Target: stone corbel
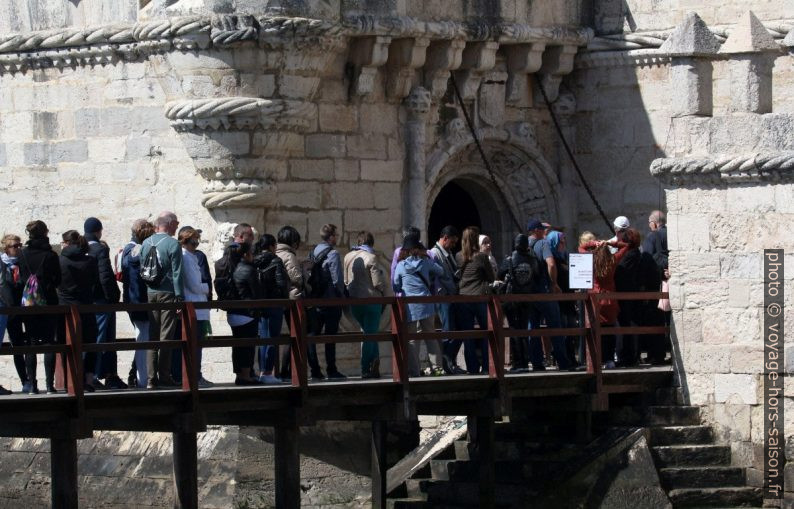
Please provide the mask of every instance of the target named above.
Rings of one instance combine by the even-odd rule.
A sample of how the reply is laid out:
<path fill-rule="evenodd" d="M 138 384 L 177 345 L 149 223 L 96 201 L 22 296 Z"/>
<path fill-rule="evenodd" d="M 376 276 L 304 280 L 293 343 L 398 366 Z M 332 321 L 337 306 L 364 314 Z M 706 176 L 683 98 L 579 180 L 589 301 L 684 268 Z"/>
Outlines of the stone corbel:
<path fill-rule="evenodd" d="M 475 98 L 484 73 L 494 67 L 496 62 L 496 53 L 499 47 L 499 43 L 491 41 L 469 42 L 463 51 L 461 61 L 460 71 L 456 72 L 456 76 L 462 96 L 464 100 L 470 100 Z"/>
<path fill-rule="evenodd" d="M 449 77 L 449 72 L 460 67 L 462 60 L 463 50 L 466 44 L 465 41 L 458 39 L 446 40 L 432 41 L 428 49 L 425 70 L 425 84 L 434 99 L 441 98 L 446 91 Z"/>
<path fill-rule="evenodd" d="M 533 43 L 509 45 L 504 47 L 508 74 L 506 89 L 506 99 L 508 103 L 514 103 L 519 101 L 521 92 L 526 84 L 527 75 L 537 72 L 541 68 L 543 52 L 546 46 L 544 42 Z"/>
<path fill-rule="evenodd" d="M 354 67 L 354 85 L 353 89 L 356 95 L 368 95 L 373 91 L 378 68 L 386 64 L 389 54 L 389 48 L 391 41 L 391 37 L 379 36 L 372 36 L 353 39 L 350 50 L 349 61 Z"/>
<path fill-rule="evenodd" d="M 559 92 L 559 87 L 563 76 L 569 74 L 573 68 L 575 54 L 577 53 L 578 47 L 574 45 L 563 45 L 561 46 L 551 46 L 546 49 L 543 54 L 542 65 L 538 72 L 541 76 L 542 85 L 547 95 L 549 101 L 553 101 L 557 99 Z"/>
<path fill-rule="evenodd" d="M 427 50 L 431 40 L 425 38 L 394 39 L 389 47 L 388 68 L 386 87 L 386 93 L 388 97 L 404 98 L 410 93 L 415 70 L 425 65 Z"/>

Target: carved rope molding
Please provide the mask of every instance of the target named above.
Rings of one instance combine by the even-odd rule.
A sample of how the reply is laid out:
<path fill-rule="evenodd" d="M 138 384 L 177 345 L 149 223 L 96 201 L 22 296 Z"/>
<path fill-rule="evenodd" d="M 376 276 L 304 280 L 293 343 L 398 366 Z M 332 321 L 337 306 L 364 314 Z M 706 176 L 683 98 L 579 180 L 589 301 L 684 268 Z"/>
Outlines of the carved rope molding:
<path fill-rule="evenodd" d="M 690 183 L 704 183 L 722 185 L 763 182 L 775 183 L 790 182 L 794 181 L 794 151 L 782 151 L 761 154 L 757 153 L 711 157 L 662 158 L 653 160 L 650 169 L 652 175 L 669 184 L 678 185 Z"/>
<path fill-rule="evenodd" d="M 267 128 L 277 124 L 280 130 L 304 131 L 310 128 L 316 106 L 309 102 L 274 99 L 264 99 L 248 97 L 226 97 L 220 98 L 175 101 L 166 104 L 165 114 L 174 129 L 181 131 L 195 129 L 241 129 L 248 130 L 260 127 Z"/>
<path fill-rule="evenodd" d="M 459 22 L 434 22 L 405 17 L 382 18 L 371 16 L 356 16 L 346 18 L 340 23 L 304 18 L 237 15 L 194 16 L 83 28 L 73 27 L 0 36 L 0 71 L 18 71 L 29 68 L 65 65 L 103 63 L 114 58 L 130 59 L 139 58 L 149 53 L 176 50 L 206 49 L 211 46 L 222 48 L 246 42 L 258 44 L 262 47 L 280 46 L 286 43 L 336 46 L 346 36 L 358 37 L 372 35 L 399 37 L 423 37 L 438 39 L 494 40 L 513 43 L 541 41 L 582 46 L 592 39 L 592 30 L 557 27 L 538 28 L 515 23 Z"/>
<path fill-rule="evenodd" d="M 586 48 L 587 52 L 606 51 L 621 51 L 637 49 L 649 49 L 658 48 L 665 42 L 672 30 L 656 31 L 625 33 L 599 36 L 593 38 Z M 794 27 L 794 20 L 783 20 L 763 22 L 765 27 L 772 37 L 780 43 Z M 725 42 L 733 26 L 717 26 L 708 28 L 720 43 Z"/>

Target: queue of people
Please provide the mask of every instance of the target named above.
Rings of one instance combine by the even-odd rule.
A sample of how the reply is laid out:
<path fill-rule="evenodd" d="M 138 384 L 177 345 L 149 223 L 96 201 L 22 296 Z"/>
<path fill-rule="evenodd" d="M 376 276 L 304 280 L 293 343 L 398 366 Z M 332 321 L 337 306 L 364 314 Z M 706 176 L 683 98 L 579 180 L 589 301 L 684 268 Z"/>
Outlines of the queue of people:
<path fill-rule="evenodd" d="M 26 243 L 13 233 L 3 236 L 0 269 L 0 306 L 30 306 L 87 304 L 205 302 L 215 297 L 223 301 L 316 298 L 349 298 L 351 314 L 365 335 L 379 331 L 383 309 L 381 305 L 355 304 L 355 299 L 385 296 L 389 285 L 397 296 L 484 295 L 494 292 L 525 294 L 553 294 L 569 292 L 567 238 L 562 230 L 534 218 L 514 240 L 512 253 L 499 262 L 492 253 L 490 237 L 472 225 L 460 232 L 453 226 L 445 226 L 431 249 L 424 247 L 418 228 L 405 227 L 402 243 L 394 252 L 388 281 L 378 265 L 372 233 L 358 232 L 355 244 L 343 259 L 337 248 L 340 233 L 334 224 L 322 225 L 319 242 L 305 261 L 296 256 L 302 242 L 300 233 L 290 225 L 280 229 L 275 236 L 265 233 L 258 240 L 251 225 L 239 223 L 211 278 L 207 256 L 198 249 L 202 230 L 180 224 L 174 212 L 164 211 L 152 223 L 142 218 L 132 223 L 131 238 L 111 263 L 110 248 L 102 239 L 103 225 L 96 217 L 85 219 L 83 234 L 73 229 L 62 234 L 60 256 L 51 247 L 47 225 L 39 220 L 28 223 Z M 639 234 L 622 215 L 615 220 L 615 237 L 603 242 L 587 231 L 580 236 L 577 251 L 593 253 L 595 283 L 591 292 L 656 291 L 668 277 L 665 214 L 656 210 L 649 216 L 650 235 L 642 243 Z M 85 353 L 85 390 L 177 387 L 181 377 L 181 356 L 167 348 L 136 351 L 126 383 L 119 378 L 116 352 Z M 425 340 L 426 358 L 420 359 L 420 344 L 409 341 L 408 364 L 410 377 L 488 373 L 493 364 L 486 339 L 461 339 Z M 554 363 L 561 370 L 571 370 L 584 363 L 584 347 L 576 337 L 510 338 L 511 372 L 542 371 Z M 410 332 L 435 332 L 437 318 L 442 331 L 486 329 L 488 320 L 486 303 L 409 303 L 405 312 Z M 283 349 L 279 370 L 279 347 L 232 347 L 232 363 L 237 386 L 277 383 L 290 375 L 289 348 Z M 505 303 L 504 310 L 511 329 L 575 328 L 581 318 L 574 301 Z M 65 343 L 65 321 L 57 315 L 0 315 L 0 339 L 7 330 L 12 346 Z M 233 338 L 279 337 L 290 309 L 233 307 L 226 310 Z M 606 368 L 637 365 L 644 350 L 653 364 L 665 361 L 664 338 L 620 337 L 605 335 L 602 342 L 602 358 Z M 665 324 L 666 310 L 655 302 L 603 300 L 597 318 L 601 327 Z M 137 342 L 178 339 L 182 319 L 176 309 L 127 312 Z M 83 343 L 114 342 L 116 337 L 116 315 L 112 311 L 81 314 Z M 337 334 L 343 312 L 341 306 L 317 306 L 308 308 L 309 334 Z M 337 367 L 335 344 L 324 344 L 325 373 L 319 361 L 316 343 L 308 344 L 308 361 L 312 380 L 346 379 Z M 24 393 L 39 394 L 36 354 L 14 355 L 14 364 Z M 361 347 L 361 377 L 380 378 L 378 342 L 364 341 Z M 45 392 L 54 393 L 55 354 L 44 355 Z M 209 309 L 195 310 L 200 341 L 211 335 Z M 202 374 L 199 353 L 197 378 L 200 388 L 213 386 Z M 465 369 L 456 362 L 462 346 Z M 0 394 L 11 393 L 0 385 Z"/>

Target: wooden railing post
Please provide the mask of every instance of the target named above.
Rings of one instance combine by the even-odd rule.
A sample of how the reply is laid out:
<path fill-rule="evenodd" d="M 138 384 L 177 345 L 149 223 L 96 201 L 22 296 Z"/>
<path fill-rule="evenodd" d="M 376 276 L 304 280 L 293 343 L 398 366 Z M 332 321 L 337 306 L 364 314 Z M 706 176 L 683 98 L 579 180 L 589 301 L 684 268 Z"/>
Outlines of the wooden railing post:
<path fill-rule="evenodd" d="M 293 301 L 290 316 L 290 325 L 291 343 L 290 354 L 292 385 L 304 389 L 308 386 L 307 366 L 306 322 L 307 324 L 306 308 L 301 300 Z"/>
<path fill-rule="evenodd" d="M 597 295 L 589 294 L 588 298 L 585 302 L 586 310 L 589 317 L 590 327 L 587 336 L 587 372 L 594 375 L 594 383 L 595 405 L 596 409 L 606 409 L 608 401 L 608 396 L 605 392 L 603 387 L 602 358 L 602 350 L 601 346 L 602 340 L 601 334 L 602 334 L 599 317 L 600 305 Z"/>
<path fill-rule="evenodd" d="M 84 380 L 85 378 L 82 355 L 82 324 L 80 315 L 76 306 L 72 305 L 65 317 L 66 341 L 67 348 L 66 357 L 66 374 L 65 378 L 68 394 L 75 397 L 77 405 L 78 414 L 78 418 L 82 417 L 84 413 Z"/>
<path fill-rule="evenodd" d="M 407 327 L 405 309 L 405 305 L 401 297 L 395 297 L 391 305 L 391 322 L 393 338 L 392 343 L 392 369 L 393 381 L 400 384 L 402 388 L 402 392 L 404 415 L 406 419 L 410 419 L 413 413 L 410 401 L 409 383 L 408 362 L 408 348 Z"/>
<path fill-rule="evenodd" d="M 184 302 L 181 313 L 182 333 L 182 346 L 181 350 L 182 360 L 182 390 L 186 392 L 190 392 L 194 411 L 198 403 L 198 374 L 199 370 L 198 361 L 198 324 L 196 318 L 195 308 L 193 302 Z"/>

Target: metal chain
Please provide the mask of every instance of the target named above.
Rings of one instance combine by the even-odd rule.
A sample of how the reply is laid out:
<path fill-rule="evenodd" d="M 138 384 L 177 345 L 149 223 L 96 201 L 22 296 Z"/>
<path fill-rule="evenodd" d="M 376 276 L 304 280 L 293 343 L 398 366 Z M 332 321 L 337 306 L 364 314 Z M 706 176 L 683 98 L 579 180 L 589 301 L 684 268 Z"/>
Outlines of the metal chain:
<path fill-rule="evenodd" d="M 450 77 L 456 97 L 460 105 L 466 122 L 475 143 L 484 165 L 490 177 L 491 181 L 507 208 L 513 221 L 519 232 L 523 231 L 522 225 L 516 216 L 503 190 L 502 186 L 499 185 L 478 137 L 461 95 L 453 73 L 450 71 Z"/>
<path fill-rule="evenodd" d="M 615 230 L 601 207 L 589 185 L 577 163 L 572 151 L 567 142 L 563 134 L 555 114 L 554 113 L 550 102 L 540 80 L 535 80 L 541 92 L 554 125 L 566 151 L 577 173 L 590 198 L 610 231 L 615 235 Z"/>

